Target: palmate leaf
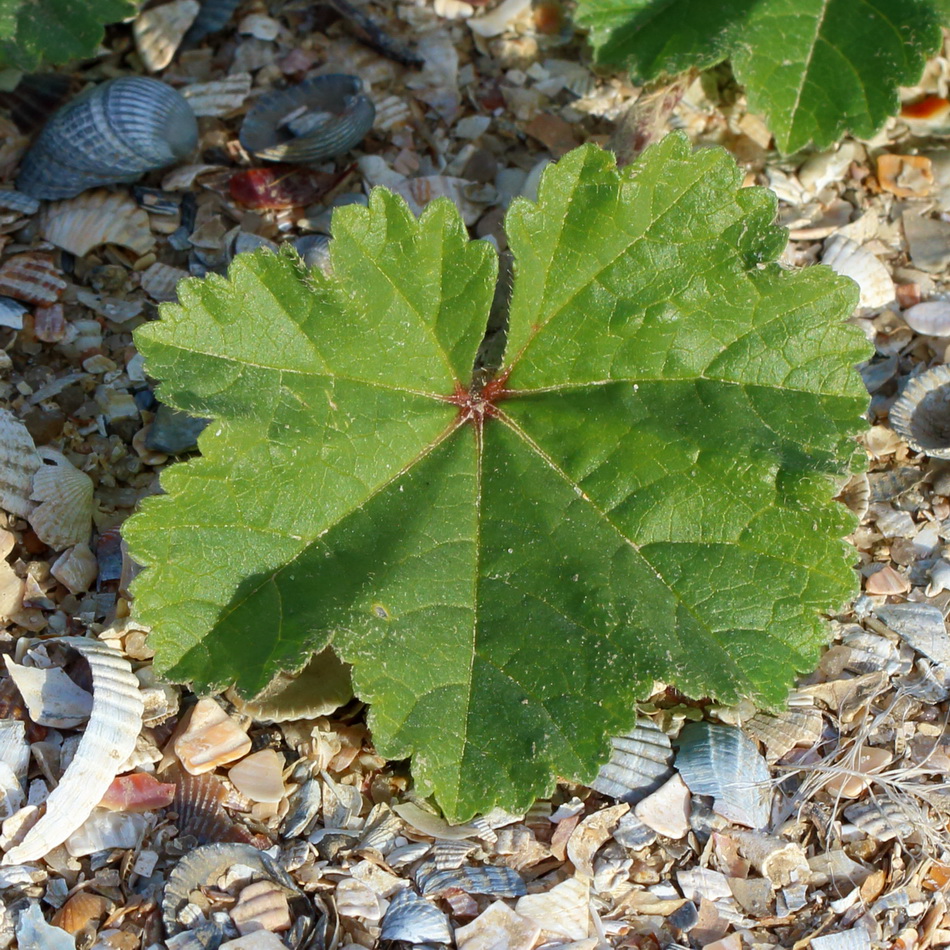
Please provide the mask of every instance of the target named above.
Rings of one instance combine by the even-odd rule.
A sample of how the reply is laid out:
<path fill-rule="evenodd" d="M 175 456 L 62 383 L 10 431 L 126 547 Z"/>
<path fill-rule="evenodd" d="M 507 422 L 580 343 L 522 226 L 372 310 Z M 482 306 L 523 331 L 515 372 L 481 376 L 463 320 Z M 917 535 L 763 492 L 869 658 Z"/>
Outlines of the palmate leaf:
<path fill-rule="evenodd" d="M 940 22 L 946 22 L 950 5 L 946 0 L 628 0 L 578 0 L 577 23 L 588 28 L 598 60 L 625 66 L 641 81 L 694 68 L 703 69 L 730 57 L 736 77 L 747 89 L 750 110 L 766 114 L 780 151 L 791 154 L 812 142 L 821 148 L 831 144 L 849 130 L 861 137 L 871 137 L 899 107 L 898 86 L 918 82 L 927 58 L 941 48 Z"/>
<path fill-rule="evenodd" d="M 634 705 L 659 678 L 692 695 L 781 703 L 795 672 L 811 668 L 825 636 L 819 611 L 838 608 L 854 592 L 853 553 L 841 539 L 854 521 L 831 497 L 849 464 L 866 397 L 852 365 L 866 356 L 862 333 L 842 323 L 856 302 L 856 287 L 821 266 L 791 274 L 773 264 L 786 235 L 772 224 L 775 198 L 762 188 L 740 189 L 740 172 L 722 149 L 692 152 L 685 138 L 674 134 L 619 173 L 611 156 L 590 145 L 573 151 L 543 175 L 538 204 L 516 201 L 505 224 L 516 264 L 505 369 L 479 394 L 467 389 L 492 297 L 497 261 L 488 244 L 468 241 L 454 205 L 436 201 L 417 222 L 397 196 L 374 189 L 368 209 L 349 206 L 333 216 L 332 278 L 304 270 L 294 257 L 264 253 L 238 257 L 228 275 L 180 284 L 180 300 L 135 336 L 165 402 L 214 420 L 200 439 L 201 457 L 163 473 L 164 496 L 151 497 L 125 527 L 133 558 L 149 567 L 134 583 L 135 613 L 152 627 L 159 669 L 202 690 L 234 681 L 250 693 L 328 643 L 351 664 L 379 752 L 392 759 L 412 756 L 415 781 L 455 820 L 496 805 L 523 809 L 559 775 L 590 781 L 607 753 L 609 735 L 632 725 Z"/>
<path fill-rule="evenodd" d="M 120 21 L 134 13 L 138 5 L 137 0 L 0 0 L 0 67 L 13 67 L 23 70 L 31 70 L 43 65 L 63 63 L 92 55 L 103 38 L 105 25 Z"/>

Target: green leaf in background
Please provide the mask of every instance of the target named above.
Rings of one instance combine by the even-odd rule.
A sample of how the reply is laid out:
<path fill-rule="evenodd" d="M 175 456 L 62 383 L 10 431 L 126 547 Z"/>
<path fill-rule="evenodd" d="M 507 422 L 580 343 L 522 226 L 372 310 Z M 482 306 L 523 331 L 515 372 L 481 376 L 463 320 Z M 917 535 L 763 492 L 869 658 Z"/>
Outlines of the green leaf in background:
<path fill-rule="evenodd" d="M 588 28 L 598 61 L 626 66 L 639 82 L 694 68 L 706 68 L 730 57 L 736 77 L 746 87 L 750 110 L 766 115 L 780 151 L 791 154 L 812 142 L 819 147 L 828 146 L 849 130 L 859 137 L 871 137 L 899 107 L 898 86 L 918 82 L 927 58 L 941 47 L 940 21 L 947 19 L 948 0 L 630 0 L 578 0 L 577 23 Z"/>
<path fill-rule="evenodd" d="M 786 241 L 769 191 L 740 188 L 741 172 L 721 148 L 692 152 L 684 136 L 673 135 L 618 173 L 610 154 L 585 145 L 544 173 L 537 205 L 516 201 L 505 224 L 516 263 L 506 367 L 480 394 L 468 385 L 492 299 L 497 260 L 488 244 L 469 241 L 454 205 L 438 200 L 416 221 L 399 198 L 377 188 L 367 208 L 349 206 L 334 213 L 331 279 L 283 254 L 241 255 L 228 275 L 180 284 L 180 306 L 163 305 L 161 320 L 138 329 L 136 339 L 166 403 L 214 420 L 199 439 L 202 457 L 172 467 L 162 476 L 166 495 L 149 498 L 124 529 L 134 558 L 148 567 L 134 584 L 135 614 L 152 628 L 158 668 L 203 690 L 234 681 L 250 693 L 328 644 L 350 664 L 380 753 L 390 758 L 412 757 L 415 780 L 456 821 L 499 804 L 517 810 L 551 789 L 556 775 L 590 781 L 607 754 L 609 735 L 627 728 L 657 678 L 693 695 L 780 704 L 796 671 L 811 669 L 826 635 L 819 611 L 839 608 L 855 591 L 854 553 L 843 541 L 854 519 L 830 498 L 849 466 L 867 397 L 852 366 L 867 355 L 863 334 L 842 322 L 858 299 L 855 286 L 821 266 L 790 274 L 773 262 Z"/>
<path fill-rule="evenodd" d="M 64 63 L 94 54 L 103 38 L 105 25 L 120 21 L 134 14 L 138 5 L 137 0 L 0 0 L 0 67 L 12 67 L 29 71 L 43 65 Z"/>

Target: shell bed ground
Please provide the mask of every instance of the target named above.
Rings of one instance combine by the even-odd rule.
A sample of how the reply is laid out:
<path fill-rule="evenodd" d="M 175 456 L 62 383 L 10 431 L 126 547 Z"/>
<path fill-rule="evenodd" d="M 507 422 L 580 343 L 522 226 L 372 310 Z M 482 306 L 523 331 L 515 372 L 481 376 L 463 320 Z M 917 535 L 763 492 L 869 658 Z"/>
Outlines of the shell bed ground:
<path fill-rule="evenodd" d="M 130 336 L 185 275 L 221 270 L 236 253 L 293 240 L 319 250 L 333 204 L 362 200 L 371 185 L 385 183 L 420 205 L 443 193 L 458 204 L 473 234 L 502 240 L 503 209 L 515 194 L 532 194 L 541 165 L 587 140 L 608 143 L 638 91 L 622 77 L 591 70 L 587 50 L 557 3 L 430 1 L 359 5 L 395 44 L 416 49 L 424 65 L 408 67 L 360 42 L 351 21 L 320 5 L 251 0 L 239 3 L 222 29 L 187 50 L 179 45 L 198 7 L 194 0 L 171 0 L 108 32 L 101 54 L 28 97 L 0 97 L 0 181 L 12 182 L 31 137 L 60 99 L 87 82 L 148 73 L 180 89 L 200 117 L 195 161 L 150 174 L 142 182 L 42 206 L 0 189 L 0 471 L 7 501 L 0 517 L 0 654 L 0 937 L 0 948 L 59 948 L 65 928 L 88 948 L 191 948 L 215 933 L 230 948 L 428 946 L 539 948 L 660 947 L 930 948 L 949 945 L 950 641 L 950 463 L 916 453 L 889 424 L 889 411 L 911 376 L 946 363 L 950 341 L 950 128 L 939 109 L 893 120 L 873 141 L 847 140 L 831 151 L 779 160 L 763 123 L 733 94 L 710 98 L 701 81 L 689 86 L 666 122 L 701 144 L 724 144 L 753 182 L 774 188 L 791 238 L 783 260 L 791 267 L 825 260 L 860 283 L 862 305 L 855 317 L 877 352 L 860 370 L 869 392 L 868 471 L 844 487 L 841 498 L 862 517 L 853 539 L 863 593 L 835 622 L 835 642 L 780 717 L 682 703 L 660 689 L 593 789 L 564 784 L 524 815 L 495 815 L 451 828 L 413 797 L 406 766 L 376 756 L 356 705 L 310 710 L 280 724 L 225 697 L 203 700 L 156 680 L 146 635 L 129 620 L 128 568 L 117 531 L 171 458 L 194 446 L 195 424 L 158 408 Z M 376 105 L 376 125 L 360 146 L 314 173 L 260 172 L 237 142 L 241 121 L 259 95 L 317 71 L 358 74 Z M 49 847 L 31 829 L 48 794 L 86 784 L 82 809 L 58 810 Z M 89 633 L 105 646 L 98 665 L 32 640 Z M 941 54 L 904 101 L 946 95 L 950 60 Z M 131 671 L 140 682 L 140 701 L 119 695 Z M 90 699 L 89 691 L 107 666 L 117 677 Z M 115 762 L 117 742 L 134 748 Z"/>

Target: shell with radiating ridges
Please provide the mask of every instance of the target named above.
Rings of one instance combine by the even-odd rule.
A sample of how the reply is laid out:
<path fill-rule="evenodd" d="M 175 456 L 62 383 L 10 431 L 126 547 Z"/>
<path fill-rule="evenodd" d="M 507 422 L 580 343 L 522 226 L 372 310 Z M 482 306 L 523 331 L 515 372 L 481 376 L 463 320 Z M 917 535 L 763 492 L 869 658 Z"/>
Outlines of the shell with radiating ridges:
<path fill-rule="evenodd" d="M 47 798 L 45 813 L 26 835 L 21 843 L 7 852 L 0 863 L 7 865 L 38 860 L 62 843 L 84 822 L 113 780 L 119 768 L 131 753 L 141 729 L 143 707 L 138 680 L 132 672 L 129 662 L 117 651 L 98 641 L 79 637 L 63 637 L 46 643 L 73 648 L 88 661 L 92 679 L 93 707 L 75 754 L 57 786 Z"/>
<path fill-rule="evenodd" d="M 935 458 L 950 459 L 950 366 L 942 364 L 909 379 L 902 393 L 889 410 L 889 419 L 892 427 L 914 450 Z"/>
<path fill-rule="evenodd" d="M 573 940 L 581 940 L 588 936 L 590 919 L 589 892 L 589 885 L 575 878 L 571 878 L 558 884 L 546 892 L 528 895 L 520 898 L 515 906 L 515 911 L 520 915 L 536 922 L 546 931 Z"/>
<path fill-rule="evenodd" d="M 32 500 L 38 503 L 28 517 L 34 532 L 43 542 L 56 550 L 63 550 L 71 546 L 87 542 L 91 532 L 94 486 L 90 477 L 75 467 L 60 452 L 44 446 L 39 451 L 40 457 L 56 464 L 41 466 L 33 476 Z"/>
<path fill-rule="evenodd" d="M 415 871 L 415 882 L 425 897 L 438 895 L 450 889 L 457 888 L 468 894 L 482 894 L 497 897 L 513 898 L 522 896 L 527 893 L 525 882 L 518 873 L 509 867 L 499 866 L 464 867 L 457 869 L 438 869 L 432 859 L 425 859 Z"/>
<path fill-rule="evenodd" d="M 440 910 L 410 889 L 398 891 L 393 897 L 381 923 L 380 940 L 404 940 L 414 944 L 425 943 L 430 941 L 438 943 L 451 943 L 452 935 L 447 918 Z"/>
<path fill-rule="evenodd" d="M 674 765 L 693 795 L 705 795 L 714 797 L 714 811 L 728 820 L 756 829 L 763 829 L 769 824 L 772 792 L 768 767 L 752 741 L 736 727 L 706 722 L 686 724 L 679 738 L 679 749 Z"/>
<path fill-rule="evenodd" d="M 0 507 L 11 514 L 27 518 L 35 506 L 31 498 L 34 473 L 42 466 L 42 460 L 36 450 L 33 439 L 26 427 L 8 409 L 0 409 Z"/>
<path fill-rule="evenodd" d="M 133 34 L 139 55 L 148 72 L 154 72 L 163 69 L 170 64 L 181 42 L 198 15 L 200 7 L 197 0 L 172 0 L 159 6 L 154 6 L 140 12 L 133 23 Z"/>
<path fill-rule="evenodd" d="M 632 731 L 626 735 L 612 738 L 612 753 L 609 762 L 603 766 L 591 785 L 592 789 L 633 805 L 661 786 L 671 774 L 672 749 L 669 737 L 649 719 L 644 717 L 640 719 Z"/>
<path fill-rule="evenodd" d="M 360 78 L 341 74 L 312 77 L 295 86 L 270 93 L 260 98 L 248 112 L 239 134 L 241 145 L 248 151 L 265 160 L 301 163 L 314 163 L 343 154 L 359 143 L 372 127 L 375 115 L 373 103 L 362 91 Z"/>
<path fill-rule="evenodd" d="M 16 183 L 18 189 L 36 198 L 51 199 L 70 198 L 92 187 L 135 181 L 148 171 L 175 163 L 190 154 L 197 145 L 197 121 L 188 103 L 176 90 L 157 80 L 136 76 L 113 79 L 87 90 L 54 114 L 24 158 Z"/>
<path fill-rule="evenodd" d="M 155 246 L 155 238 L 150 229 L 148 214 L 128 195 L 99 190 L 50 204 L 39 216 L 40 234 L 47 240 L 77 256 L 84 256 L 100 245 L 113 244 L 125 247 L 140 255 L 147 253 Z"/>
<path fill-rule="evenodd" d="M 849 277 L 857 283 L 860 290 L 859 309 L 880 309 L 892 302 L 895 296 L 894 283 L 886 266 L 871 252 L 850 239 L 840 234 L 834 234 L 827 240 L 821 261 L 840 275 Z"/>

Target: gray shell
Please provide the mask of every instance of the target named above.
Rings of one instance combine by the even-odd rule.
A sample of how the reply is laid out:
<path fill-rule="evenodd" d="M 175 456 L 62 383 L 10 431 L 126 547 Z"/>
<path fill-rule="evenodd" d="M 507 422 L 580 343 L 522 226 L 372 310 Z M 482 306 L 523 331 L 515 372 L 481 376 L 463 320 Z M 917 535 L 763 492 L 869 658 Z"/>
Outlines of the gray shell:
<path fill-rule="evenodd" d="M 449 943 L 452 936 L 446 916 L 436 907 L 410 890 L 400 890 L 392 898 L 386 913 L 381 922 L 380 940 L 403 940 L 413 944 L 431 941 Z"/>
<path fill-rule="evenodd" d="M 264 160 L 300 163 L 314 163 L 343 154 L 360 142 L 371 129 L 375 116 L 375 106 L 363 92 L 360 78 L 341 74 L 312 77 L 290 88 L 273 92 L 260 98 L 245 117 L 239 136 L 241 145 L 249 152 Z"/>
<path fill-rule="evenodd" d="M 950 366 L 940 365 L 908 380 L 903 392 L 890 409 L 889 418 L 892 427 L 914 450 L 935 458 L 950 459 Z"/>
<path fill-rule="evenodd" d="M 181 45 L 186 49 L 198 43 L 208 35 L 224 28 L 227 24 L 241 0 L 200 0 L 200 11 L 185 36 Z"/>
<path fill-rule="evenodd" d="M 142 77 L 122 77 L 88 89 L 53 115 L 24 158 L 16 183 L 18 190 L 36 198 L 51 199 L 70 198 L 92 187 L 134 181 L 150 170 L 161 168 L 181 160 L 196 148 L 198 136 L 197 121 L 187 101 L 175 90 L 158 80 Z"/>
<path fill-rule="evenodd" d="M 613 753 L 608 763 L 603 766 L 591 786 L 594 790 L 631 804 L 635 804 L 660 787 L 672 774 L 671 760 L 673 755 L 669 737 L 648 718 L 642 717 L 629 734 L 611 739 Z"/>

